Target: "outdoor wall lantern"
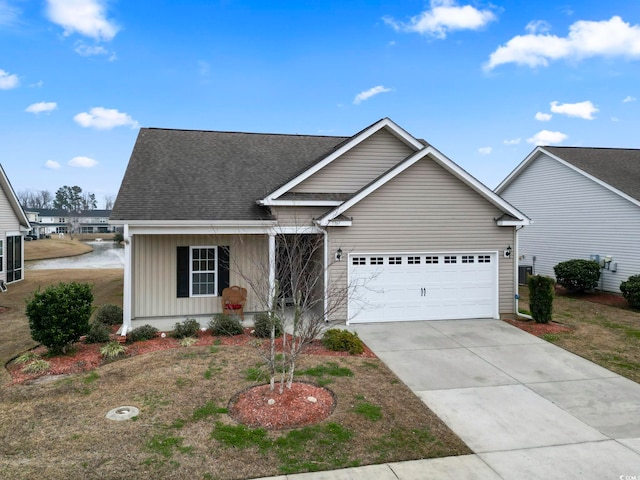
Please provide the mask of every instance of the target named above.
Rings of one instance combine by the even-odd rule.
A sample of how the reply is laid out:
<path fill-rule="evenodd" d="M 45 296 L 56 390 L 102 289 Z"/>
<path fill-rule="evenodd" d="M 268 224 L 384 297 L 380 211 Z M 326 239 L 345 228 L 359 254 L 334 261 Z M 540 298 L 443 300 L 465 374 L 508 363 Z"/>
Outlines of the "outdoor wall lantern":
<path fill-rule="evenodd" d="M 510 258 L 511 256 L 512 250 L 511 246 L 508 246 L 504 252 L 504 257 L 506 258 Z"/>
<path fill-rule="evenodd" d="M 341 248 L 338 248 L 335 254 L 335 259 L 338 261 L 340 261 L 343 253 Z"/>

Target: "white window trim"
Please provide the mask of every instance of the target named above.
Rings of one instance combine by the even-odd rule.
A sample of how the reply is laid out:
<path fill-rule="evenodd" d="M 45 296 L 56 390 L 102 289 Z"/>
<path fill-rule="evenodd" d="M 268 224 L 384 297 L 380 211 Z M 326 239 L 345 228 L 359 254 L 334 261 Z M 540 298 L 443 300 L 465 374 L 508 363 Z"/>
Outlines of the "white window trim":
<path fill-rule="evenodd" d="M 217 245 L 203 245 L 199 246 L 190 246 L 189 251 L 189 298 L 196 298 L 217 297 L 219 278 L 219 270 L 218 261 L 219 257 Z M 214 294 L 194 294 L 193 289 L 193 251 L 197 249 L 215 249 L 215 262 L 214 281 Z M 196 271 L 203 273 L 212 273 L 208 271 Z"/>

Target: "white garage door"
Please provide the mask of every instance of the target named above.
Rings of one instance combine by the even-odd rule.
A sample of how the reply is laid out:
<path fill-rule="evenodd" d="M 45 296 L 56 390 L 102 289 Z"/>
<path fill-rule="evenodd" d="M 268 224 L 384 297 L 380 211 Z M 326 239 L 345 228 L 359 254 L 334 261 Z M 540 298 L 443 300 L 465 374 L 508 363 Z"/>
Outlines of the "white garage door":
<path fill-rule="evenodd" d="M 498 318 L 498 305 L 497 258 L 495 252 L 483 253 L 349 254 L 349 277 L 350 293 L 348 303 L 349 323 L 478 318 Z"/>

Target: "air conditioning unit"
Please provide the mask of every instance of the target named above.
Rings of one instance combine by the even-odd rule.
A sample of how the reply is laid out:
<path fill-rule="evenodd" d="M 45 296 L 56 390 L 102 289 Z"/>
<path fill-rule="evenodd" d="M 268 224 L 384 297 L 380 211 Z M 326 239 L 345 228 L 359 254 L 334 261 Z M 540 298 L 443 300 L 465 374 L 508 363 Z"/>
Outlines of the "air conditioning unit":
<path fill-rule="evenodd" d="M 532 275 L 533 273 L 533 267 L 528 265 L 519 265 L 518 268 L 518 283 L 521 285 L 526 285 L 527 283 L 528 276 Z"/>

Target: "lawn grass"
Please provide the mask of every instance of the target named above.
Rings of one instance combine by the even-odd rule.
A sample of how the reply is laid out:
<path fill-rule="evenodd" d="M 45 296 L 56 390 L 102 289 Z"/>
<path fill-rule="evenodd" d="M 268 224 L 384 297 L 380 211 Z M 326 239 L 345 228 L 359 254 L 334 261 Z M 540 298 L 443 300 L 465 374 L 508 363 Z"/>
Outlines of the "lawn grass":
<path fill-rule="evenodd" d="M 8 375 L 2 367 L 4 384 L 0 389 L 0 478 L 27 479 L 107 478 L 112 479 L 147 478 L 190 478 L 241 479 L 386 462 L 466 454 L 471 453 L 461 440 L 376 358 L 303 355 L 298 364 L 298 379 L 328 385 L 337 399 L 336 409 L 326 420 L 316 425 L 282 431 L 270 431 L 238 425 L 227 413 L 228 403 L 235 394 L 264 380 L 250 371 L 256 369 L 259 356 L 253 347 L 214 345 L 206 347 L 190 346 L 118 359 L 94 370 L 45 383 L 6 385 Z M 0 315 L 0 319 L 9 333 L 0 340 L 0 361 L 4 363 L 33 347 L 24 313 L 24 298 L 37 288 L 63 281 L 86 281 L 94 285 L 95 306 L 104 303 L 121 304 L 123 270 L 42 270 L 28 271 L 25 281 L 10 285 L 9 292 L 0 296 L 0 304 L 11 309 Z M 104 418 L 108 410 L 125 405 L 137 406 L 141 414 L 129 421 L 115 422 Z"/>
<path fill-rule="evenodd" d="M 544 336 L 542 338 L 636 382 L 640 383 L 640 312 L 591 302 L 579 297 L 556 295 L 553 304 L 553 320 L 570 326 L 573 330 L 567 333 L 560 333 Z M 528 288 L 520 287 L 520 306 L 526 308 L 528 304 Z"/>
<path fill-rule="evenodd" d="M 28 242 L 24 242 L 25 261 L 29 261 L 65 257 L 74 256 L 93 251 L 91 246 L 82 242 L 77 238 L 71 239 L 67 236 L 63 239 L 53 237 L 49 239 L 42 239 Z"/>

